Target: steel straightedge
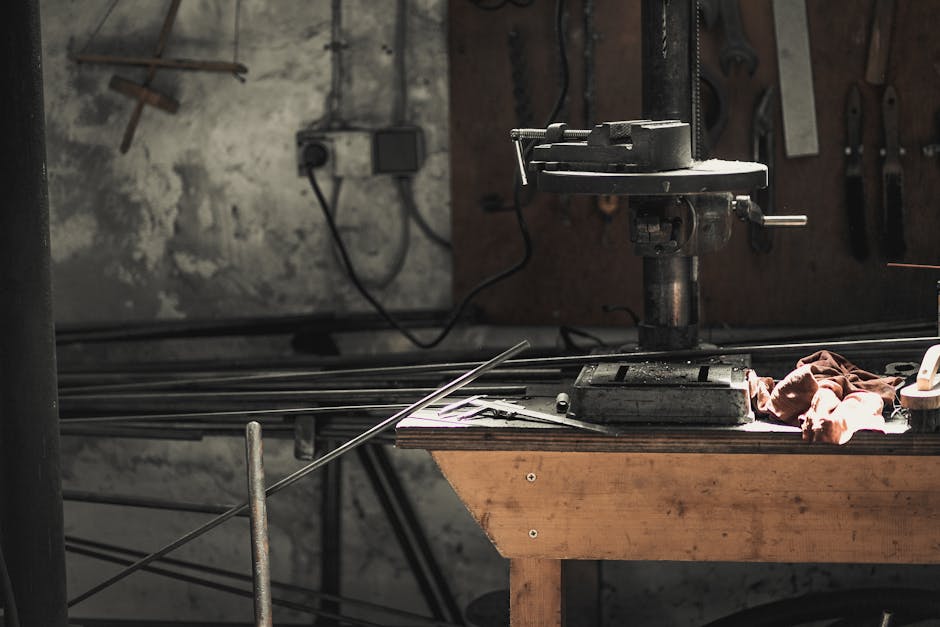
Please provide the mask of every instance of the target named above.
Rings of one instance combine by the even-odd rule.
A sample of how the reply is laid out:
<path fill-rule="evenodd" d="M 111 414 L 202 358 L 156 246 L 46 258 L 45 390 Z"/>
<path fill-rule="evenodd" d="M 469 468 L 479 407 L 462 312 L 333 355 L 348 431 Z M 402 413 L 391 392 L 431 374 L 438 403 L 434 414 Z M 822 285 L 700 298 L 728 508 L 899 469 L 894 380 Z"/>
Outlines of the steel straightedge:
<path fill-rule="evenodd" d="M 466 386 L 487 372 L 493 369 L 530 346 L 529 342 L 524 340 L 488 361 L 479 365 L 439 388 L 434 392 L 419 400 L 314 461 L 268 487 L 265 492 L 265 496 L 270 496 L 293 484 L 349 451 L 367 442 L 376 436 L 389 429 L 403 419 Z M 248 502 L 238 505 L 154 552 L 132 563 L 111 577 L 69 601 L 68 605 L 73 606 L 130 575 L 174 550 L 220 525 L 248 508 Z"/>

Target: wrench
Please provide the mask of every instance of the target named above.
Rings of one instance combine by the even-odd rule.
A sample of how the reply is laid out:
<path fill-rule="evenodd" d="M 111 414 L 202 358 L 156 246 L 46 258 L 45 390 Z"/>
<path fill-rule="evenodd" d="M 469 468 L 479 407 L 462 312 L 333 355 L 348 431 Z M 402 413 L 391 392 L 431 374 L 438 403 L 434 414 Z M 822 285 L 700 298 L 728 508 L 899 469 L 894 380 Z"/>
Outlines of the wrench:
<path fill-rule="evenodd" d="M 750 75 L 753 75 L 758 64 L 758 56 L 745 35 L 741 20 L 738 0 L 719 0 L 719 12 L 725 36 L 725 44 L 720 51 L 719 60 L 723 75 L 728 76 L 733 64 L 743 64 Z"/>

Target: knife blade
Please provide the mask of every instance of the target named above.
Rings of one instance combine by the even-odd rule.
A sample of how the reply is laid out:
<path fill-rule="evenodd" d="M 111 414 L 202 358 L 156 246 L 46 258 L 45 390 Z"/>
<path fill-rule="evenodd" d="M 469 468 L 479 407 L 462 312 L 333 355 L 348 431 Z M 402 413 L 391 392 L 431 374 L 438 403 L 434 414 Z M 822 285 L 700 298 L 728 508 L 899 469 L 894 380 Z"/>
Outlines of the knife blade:
<path fill-rule="evenodd" d="M 853 256 L 860 261 L 867 259 L 869 255 L 867 236 L 863 170 L 863 147 L 861 133 L 863 119 L 860 93 L 857 83 L 849 91 L 846 108 L 845 182 L 845 204 L 847 215 L 847 226 L 849 245 Z"/>
<path fill-rule="evenodd" d="M 882 103 L 885 147 L 882 151 L 883 160 L 882 169 L 883 199 L 883 237 L 885 253 L 889 259 L 903 259 L 906 249 L 904 234 L 904 214 L 903 173 L 900 157 L 905 153 L 900 146 L 898 121 L 899 117 L 899 108 L 897 95 L 893 86 L 888 86 L 885 90 Z"/>

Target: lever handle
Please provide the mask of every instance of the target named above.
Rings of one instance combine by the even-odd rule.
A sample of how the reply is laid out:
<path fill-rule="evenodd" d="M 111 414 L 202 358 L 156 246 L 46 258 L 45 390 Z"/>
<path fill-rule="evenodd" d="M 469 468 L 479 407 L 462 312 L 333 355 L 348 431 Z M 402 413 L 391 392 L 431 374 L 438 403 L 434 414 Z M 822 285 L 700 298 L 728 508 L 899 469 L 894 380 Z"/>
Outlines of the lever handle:
<path fill-rule="evenodd" d="M 513 142 L 514 146 L 521 186 L 528 186 L 528 181 L 526 173 L 526 166 L 523 155 L 522 143 L 521 139 L 515 139 Z"/>
<path fill-rule="evenodd" d="M 735 212 L 741 219 L 745 219 L 764 227 L 802 227 L 807 225 L 808 219 L 806 215 L 765 215 L 758 204 L 753 201 L 749 196 L 743 195 L 735 197 L 733 204 L 733 208 Z"/>
<path fill-rule="evenodd" d="M 760 225 L 766 227 L 802 227 L 807 225 L 808 219 L 806 215 L 765 215 L 761 214 L 761 218 Z"/>

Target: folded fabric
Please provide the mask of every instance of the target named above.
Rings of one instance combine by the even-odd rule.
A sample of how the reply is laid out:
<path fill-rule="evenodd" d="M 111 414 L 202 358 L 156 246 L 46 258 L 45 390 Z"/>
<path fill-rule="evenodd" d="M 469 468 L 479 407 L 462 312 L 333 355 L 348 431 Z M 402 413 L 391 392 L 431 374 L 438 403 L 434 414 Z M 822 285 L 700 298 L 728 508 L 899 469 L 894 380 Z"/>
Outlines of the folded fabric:
<path fill-rule="evenodd" d="M 796 368 L 776 385 L 770 377 L 759 377 L 753 371 L 748 374 L 753 407 L 759 417 L 772 418 L 787 424 L 802 427 L 804 440 L 842 444 L 848 441 L 855 432 L 862 429 L 883 430 L 884 422 L 882 414 L 885 403 L 893 403 L 897 386 L 904 381 L 901 377 L 885 377 L 862 370 L 840 355 L 823 350 L 799 360 Z"/>

